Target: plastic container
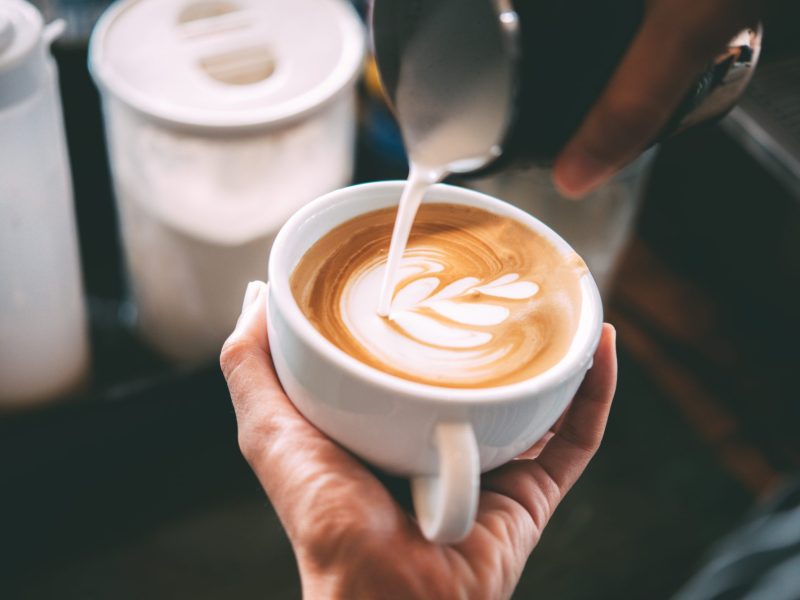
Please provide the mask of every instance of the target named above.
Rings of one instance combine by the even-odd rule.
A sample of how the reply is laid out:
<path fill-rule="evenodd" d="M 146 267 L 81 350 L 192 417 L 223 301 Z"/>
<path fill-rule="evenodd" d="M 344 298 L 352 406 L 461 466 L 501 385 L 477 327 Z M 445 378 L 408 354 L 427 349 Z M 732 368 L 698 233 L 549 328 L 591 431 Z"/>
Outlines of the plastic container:
<path fill-rule="evenodd" d="M 362 66 L 365 43 L 364 28 L 351 5 L 341 0 L 233 0 L 229 1 L 127 0 L 114 5 L 99 21 L 90 41 L 90 68 L 102 95 L 109 153 L 137 326 L 142 337 L 165 356 L 180 363 L 195 363 L 215 357 L 240 312 L 242 294 L 248 280 L 265 278 L 266 259 L 274 237 L 287 218 L 313 198 L 347 184 L 353 175 L 356 122 L 355 85 Z"/>
<path fill-rule="evenodd" d="M 58 22 L 45 27 L 40 12 L 22 0 L 0 0 L 0 406 L 25 405 L 63 395 L 75 389 L 87 378 L 89 366 L 89 344 L 70 176 L 58 87 L 56 67 L 48 47 L 63 26 Z"/>

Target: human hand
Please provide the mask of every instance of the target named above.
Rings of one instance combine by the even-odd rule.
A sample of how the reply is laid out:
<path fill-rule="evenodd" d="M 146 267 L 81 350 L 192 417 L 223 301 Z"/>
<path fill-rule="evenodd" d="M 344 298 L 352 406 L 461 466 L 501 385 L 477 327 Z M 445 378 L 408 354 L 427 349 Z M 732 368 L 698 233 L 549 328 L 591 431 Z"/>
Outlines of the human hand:
<path fill-rule="evenodd" d="M 526 562 L 552 513 L 586 467 L 599 446 L 606 424 L 616 383 L 615 329 L 606 324 L 592 366 L 566 414 L 541 441 L 515 461 L 482 476 L 482 488 L 475 525 L 466 540 L 453 545 L 439 545 L 425 540 L 414 520 L 361 462 L 314 427 L 299 414 L 282 389 L 273 368 L 266 328 L 266 285 L 256 281 L 248 287 L 242 316 L 222 349 L 221 362 L 236 412 L 240 448 L 265 490 L 285 528 L 297 558 L 304 595 L 309 598 L 510 598 Z"/>
<path fill-rule="evenodd" d="M 737 33 L 756 24 L 767 0 L 649 0 L 642 25 L 603 93 L 585 118 L 579 129 L 558 156 L 554 166 L 554 181 L 561 194 L 572 197 L 580 197 L 596 188 L 645 149 L 658 135 L 700 74 Z"/>

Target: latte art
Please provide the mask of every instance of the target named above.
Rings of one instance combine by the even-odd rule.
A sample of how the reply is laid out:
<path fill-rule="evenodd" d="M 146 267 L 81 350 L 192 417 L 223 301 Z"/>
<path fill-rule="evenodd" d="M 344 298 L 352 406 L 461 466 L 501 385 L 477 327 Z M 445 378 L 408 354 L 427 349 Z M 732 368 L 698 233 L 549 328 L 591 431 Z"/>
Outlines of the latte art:
<path fill-rule="evenodd" d="M 564 257 L 545 239 L 518 222 L 475 208 L 445 204 L 426 204 L 421 207 L 404 254 L 387 318 L 376 314 L 395 211 L 389 208 L 363 215 L 332 230 L 305 254 L 291 277 L 292 292 L 304 313 L 319 331 L 348 354 L 383 371 L 418 382 L 451 387 L 484 387 L 502 385 L 530 378 L 554 365 L 566 353 L 575 331 L 580 310 L 580 278 L 585 267 L 577 256 Z"/>
<path fill-rule="evenodd" d="M 404 257 L 400 272 L 404 284 L 400 285 L 393 300 L 388 319 L 379 318 L 372 320 L 388 332 L 393 331 L 392 322 L 402 330 L 401 335 L 428 345 L 446 348 L 465 348 L 482 346 L 491 342 L 493 335 L 486 326 L 499 326 L 510 317 L 513 311 L 507 307 L 493 302 L 483 296 L 510 299 L 526 299 L 534 296 L 540 287 L 532 282 L 513 282 L 520 277 L 516 274 L 505 275 L 483 286 L 478 278 L 465 277 L 443 286 L 441 276 L 446 270 L 446 265 L 425 256 L 425 250 L 419 250 Z M 340 309 L 346 323 L 358 338 L 365 320 L 363 312 L 372 306 L 370 299 L 375 290 L 376 280 L 382 278 L 384 267 L 378 267 L 358 275 L 342 298 Z M 375 331 L 363 336 L 362 343 L 367 344 L 377 335 Z"/>

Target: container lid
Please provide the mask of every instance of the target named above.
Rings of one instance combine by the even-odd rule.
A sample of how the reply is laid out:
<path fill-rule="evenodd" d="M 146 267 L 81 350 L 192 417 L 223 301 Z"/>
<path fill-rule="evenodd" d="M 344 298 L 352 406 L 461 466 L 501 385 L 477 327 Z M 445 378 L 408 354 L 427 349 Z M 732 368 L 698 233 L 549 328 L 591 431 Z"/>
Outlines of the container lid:
<path fill-rule="evenodd" d="M 39 12 L 31 5 L 21 0 L 0 0 L 0 72 L 4 73 L 17 66 L 27 58 L 35 49 L 40 39 L 43 27 L 43 21 Z"/>
<path fill-rule="evenodd" d="M 13 104 L 25 98 L 37 89 L 43 69 L 41 47 L 43 21 L 39 12 L 31 5 L 21 0 L 0 0 L 0 108 Z"/>
<path fill-rule="evenodd" d="M 351 84 L 360 71 L 365 45 L 363 26 L 351 5 L 343 0 L 123 0 L 107 11 L 99 21 L 91 39 L 90 68 L 97 83 L 102 89 L 144 114 L 176 124 L 205 128 L 236 128 L 273 124 L 298 117 L 321 106 Z"/>

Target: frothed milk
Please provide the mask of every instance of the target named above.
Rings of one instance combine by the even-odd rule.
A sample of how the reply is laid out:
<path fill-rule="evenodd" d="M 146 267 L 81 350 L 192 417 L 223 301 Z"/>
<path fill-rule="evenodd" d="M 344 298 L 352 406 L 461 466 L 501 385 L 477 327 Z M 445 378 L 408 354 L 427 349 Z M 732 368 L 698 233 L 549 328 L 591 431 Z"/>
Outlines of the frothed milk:
<path fill-rule="evenodd" d="M 384 271 L 377 308 L 377 315 L 387 318 L 390 314 L 392 299 L 399 274 L 400 263 L 407 244 L 408 238 L 421 202 L 427 190 L 440 179 L 442 171 L 417 166 L 412 163 L 408 179 L 399 203 L 391 240 L 386 269 Z"/>
<path fill-rule="evenodd" d="M 378 296 L 387 271 L 387 248 L 392 237 L 394 209 L 381 209 L 355 218 L 335 228 L 309 249 L 291 275 L 291 290 L 302 311 L 322 334 L 346 353 L 378 369 L 417 382 L 449 387 L 491 387 L 526 380 L 554 366 L 565 354 L 575 333 L 581 307 L 580 279 L 586 268 L 577 255 L 563 256 L 548 240 L 515 220 L 468 206 L 430 203 L 420 207 L 397 270 L 397 282 L 388 317 L 377 315 Z"/>

